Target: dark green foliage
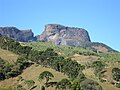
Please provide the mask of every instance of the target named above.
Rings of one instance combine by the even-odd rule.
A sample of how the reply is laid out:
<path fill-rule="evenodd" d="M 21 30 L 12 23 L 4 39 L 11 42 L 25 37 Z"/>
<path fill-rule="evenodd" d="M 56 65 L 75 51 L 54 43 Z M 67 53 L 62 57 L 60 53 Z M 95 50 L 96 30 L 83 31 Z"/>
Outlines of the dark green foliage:
<path fill-rule="evenodd" d="M 5 78 L 4 70 L 3 70 L 5 65 L 5 61 L 4 60 L 0 58 L 0 80 L 4 80 Z"/>
<path fill-rule="evenodd" d="M 27 46 L 21 46 L 20 43 L 10 38 L 6 37 L 4 38 L 0 38 L 0 48 L 8 50 L 13 52 L 17 54 L 23 54 L 28 55 L 32 48 Z"/>
<path fill-rule="evenodd" d="M 81 72 L 84 68 L 85 67 L 79 64 L 75 61 L 72 61 L 72 60 L 68 58 L 69 59 L 65 59 L 63 62 L 62 71 L 63 72 L 71 78 L 73 79 L 77 77 L 79 73 L 80 70 Z"/>
<path fill-rule="evenodd" d="M 85 90 L 83 89 L 82 89 L 81 85 L 81 81 L 76 79 L 76 81 L 75 79 L 72 83 L 72 85 L 70 89 L 71 90 Z"/>
<path fill-rule="evenodd" d="M 35 50 L 31 51 L 29 54 L 29 58 L 33 61 L 45 67 L 50 67 L 56 70 L 57 71 L 62 72 L 67 75 L 71 78 L 76 78 L 80 70 L 81 72 L 84 68 L 84 66 L 81 66 L 83 65 L 77 63 L 76 61 L 72 61 L 70 58 L 64 59 L 64 57 L 60 56 L 56 53 L 55 53 L 53 49 L 47 48 L 49 49 L 47 49 L 44 51 L 43 52 L 39 51 L 35 52 Z"/>
<path fill-rule="evenodd" d="M 94 72 L 96 76 L 100 78 L 101 72 L 105 67 L 105 64 L 101 61 L 96 61 L 92 63 L 92 67 L 94 68 Z"/>
<path fill-rule="evenodd" d="M 114 74 L 120 73 L 120 69 L 118 68 L 113 68 L 112 71 L 112 73 L 116 73 Z"/>
<path fill-rule="evenodd" d="M 0 57 L 0 80 L 3 80 L 10 77 L 10 76 L 9 72 L 11 71 L 12 64 L 11 66 L 8 62 L 6 62 L 2 59 Z"/>
<path fill-rule="evenodd" d="M 46 88 L 47 87 L 51 87 L 50 86 L 52 87 L 57 85 L 57 82 L 47 82 L 49 83 L 45 83 Z"/>
<path fill-rule="evenodd" d="M 39 81 L 43 81 L 41 80 L 46 79 L 46 83 L 48 83 L 48 81 L 52 79 L 54 76 L 51 72 L 47 71 L 42 72 L 39 76 Z"/>
<path fill-rule="evenodd" d="M 20 67 L 20 70 L 22 70 L 30 66 L 32 63 L 29 63 L 27 59 L 25 58 L 27 57 L 19 57 L 16 62 L 15 64 Z"/>
<path fill-rule="evenodd" d="M 11 64 L 6 61 L 4 61 L 4 60 L 0 58 L 0 80 L 8 79 L 8 78 L 17 76 L 17 75 L 21 74 L 22 70 L 29 66 L 30 65 L 32 65 L 30 63 L 26 61 L 22 58 L 19 58 L 15 64 Z"/>
<path fill-rule="evenodd" d="M 32 50 L 29 52 L 28 59 L 34 62 L 40 63 L 38 61 L 41 56 L 41 54 L 44 52 L 40 51 L 42 52 L 36 50 Z"/>
<path fill-rule="evenodd" d="M 45 87 L 43 86 L 42 85 L 41 90 L 45 90 Z"/>
<path fill-rule="evenodd" d="M 112 71 L 113 75 L 113 79 L 120 82 L 120 69 L 118 68 L 113 68 Z"/>
<path fill-rule="evenodd" d="M 56 88 L 57 89 L 59 90 L 60 89 L 64 90 L 72 88 L 71 87 L 71 82 L 67 79 L 62 79 L 61 81 L 57 83 Z"/>
<path fill-rule="evenodd" d="M 92 80 L 87 79 L 81 82 L 81 86 L 83 90 L 103 90 L 101 86 L 96 82 Z"/>

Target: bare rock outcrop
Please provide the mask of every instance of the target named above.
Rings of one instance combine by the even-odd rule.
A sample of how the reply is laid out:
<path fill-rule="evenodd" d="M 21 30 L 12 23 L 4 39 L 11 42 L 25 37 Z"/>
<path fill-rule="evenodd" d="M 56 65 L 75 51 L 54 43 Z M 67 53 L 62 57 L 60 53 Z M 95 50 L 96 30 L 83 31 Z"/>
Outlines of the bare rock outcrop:
<path fill-rule="evenodd" d="M 20 30 L 15 27 L 0 27 L 0 34 L 5 37 L 6 37 L 6 36 L 14 39 L 18 41 L 24 42 L 33 41 L 35 39 L 34 36 L 34 35 L 31 29 L 29 30 Z"/>
<path fill-rule="evenodd" d="M 39 40 L 45 41 L 46 42 L 50 42 L 54 44 L 61 45 L 66 45 L 75 46 L 79 46 L 85 43 L 91 42 L 88 32 L 84 29 L 82 28 L 68 27 L 62 25 L 56 24 L 49 24 L 45 26 L 45 29 L 43 33 L 38 37 L 36 38 Z"/>

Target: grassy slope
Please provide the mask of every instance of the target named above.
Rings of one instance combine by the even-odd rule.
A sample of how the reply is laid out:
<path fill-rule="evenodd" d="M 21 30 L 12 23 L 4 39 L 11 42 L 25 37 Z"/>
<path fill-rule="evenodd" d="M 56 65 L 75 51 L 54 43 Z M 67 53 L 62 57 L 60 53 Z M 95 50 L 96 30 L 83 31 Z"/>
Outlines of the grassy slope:
<path fill-rule="evenodd" d="M 19 55 L 17 55 L 9 51 L 5 50 L 4 50 L 0 48 L 0 57 L 5 60 L 11 63 L 17 62 L 16 61 Z"/>
<path fill-rule="evenodd" d="M 31 66 L 24 70 L 22 74 L 20 76 L 24 77 L 23 78 L 23 79 L 28 80 L 34 80 L 35 81 L 35 85 L 37 85 L 37 87 L 33 90 L 39 90 L 39 84 L 40 86 L 38 79 L 40 73 L 47 70 L 48 71 L 53 72 L 51 73 L 55 76 L 54 77 L 51 81 L 59 81 L 64 78 L 69 78 L 65 75 L 63 75 L 63 73 L 58 72 L 52 69 L 39 66 L 38 66 L 34 64 L 34 65 Z M 18 79 L 18 77 L 16 77 L 14 78 L 7 79 L 5 80 L 0 82 L 0 88 L 2 86 L 3 87 L 8 86 L 6 87 L 12 86 L 12 87 L 17 85 L 20 84 L 22 84 L 26 89 L 26 84 L 25 86 L 24 81 L 17 81 Z M 45 89 L 47 90 L 56 90 L 54 88 L 50 87 L 48 88 Z"/>
<path fill-rule="evenodd" d="M 120 90 L 120 89 L 116 87 L 111 84 L 109 83 L 111 82 L 106 82 L 102 83 L 95 77 L 93 69 L 85 69 L 83 72 L 87 78 L 97 81 L 103 88 L 105 90 Z M 111 80 L 112 74 L 111 69 L 112 71 L 112 68 L 116 67 L 120 68 L 120 66 L 118 64 L 114 64 L 114 65 L 109 67 L 108 69 L 107 67 L 107 75 L 109 79 L 107 80 Z"/>
<path fill-rule="evenodd" d="M 103 60 L 105 62 L 109 63 L 107 70 L 107 75 L 109 78 L 110 80 L 112 77 L 111 69 L 115 67 L 116 65 L 115 63 L 115 61 L 120 61 L 119 59 L 120 55 L 120 53 L 103 53 L 98 55 L 100 56 L 92 56 L 94 55 L 88 56 L 90 55 L 86 56 L 73 53 L 75 52 L 73 51 L 85 52 L 89 52 L 88 50 L 83 49 L 75 47 L 72 47 L 72 48 L 68 46 L 59 46 L 59 47 L 55 45 L 53 45 L 49 43 L 37 42 L 33 42 L 35 43 L 22 43 L 23 45 L 27 45 L 33 47 L 33 49 L 40 50 L 44 50 L 49 47 L 55 49 L 55 51 L 59 53 L 64 56 L 68 56 L 72 58 L 72 60 L 75 60 L 79 63 L 83 63 L 83 64 L 88 62 L 92 63 L 91 62 L 98 60 Z M 92 70 L 90 69 L 86 69 L 84 72 L 87 77 L 96 81 L 100 83 L 99 84 L 105 89 L 103 90 L 120 90 L 114 86 L 113 86 L 109 83 L 102 83 L 97 80 Z M 120 65 L 117 65 L 118 68 L 119 67 L 120 69 Z M 91 52 L 93 53 L 94 52 L 90 51 Z M 113 66 L 114 63 L 115 65 L 114 66 Z M 92 77 L 94 78 L 91 78 Z"/>
<path fill-rule="evenodd" d="M 55 51 L 56 52 L 61 55 L 67 57 L 65 56 L 70 56 L 74 54 L 75 52 L 79 52 L 84 53 L 82 52 L 90 53 L 94 53 L 92 54 L 96 53 L 90 50 L 88 50 L 81 48 L 77 47 L 65 46 L 59 46 L 46 42 L 30 42 L 28 43 L 21 43 L 21 45 L 26 45 L 31 47 L 36 50 L 42 51 L 47 49 L 48 48 L 53 48 Z"/>
<path fill-rule="evenodd" d="M 51 80 L 54 81 L 59 81 L 64 78 L 69 78 L 65 75 L 63 75 L 63 74 L 52 69 L 39 66 L 36 66 L 35 64 L 31 66 L 24 70 L 22 74 L 17 77 L 4 80 L 5 81 L 0 81 L 0 90 L 9 90 L 8 87 L 13 87 L 19 84 L 22 84 L 25 88 L 26 86 L 23 81 L 18 81 L 20 82 L 17 81 L 19 76 L 22 76 L 23 78 L 23 79 L 27 80 L 31 79 L 35 81 L 35 84 L 38 86 L 33 90 L 39 90 L 39 84 L 38 77 L 41 72 L 46 71 L 46 70 L 52 72 L 55 77 Z M 16 61 L 19 56 L 20 55 L 17 55 L 11 52 L 6 50 L 0 49 L 0 57 L 5 60 L 11 63 L 17 62 Z M 50 87 L 50 88 L 45 89 L 47 90 L 54 90 L 54 88 Z"/>
<path fill-rule="evenodd" d="M 74 56 L 74 52 L 76 51 L 83 52 L 89 52 L 94 53 L 94 52 L 80 48 L 67 46 L 59 46 L 59 47 L 55 45 L 49 44 L 51 43 L 37 42 L 31 42 L 29 43 L 20 43 L 23 45 L 27 45 L 33 47 L 33 49 L 40 50 L 38 51 L 46 50 L 46 48 L 52 48 L 61 55 L 65 56 L 69 56 L 70 57 L 74 60 L 78 61 L 80 63 L 89 62 L 99 60 L 100 57 L 96 56 L 87 56 L 75 54 Z M 55 77 L 53 80 L 54 81 L 58 81 L 62 79 L 63 78 L 67 78 L 67 76 L 66 76 L 61 73 L 57 72 L 52 69 L 48 68 L 44 68 L 40 66 L 36 67 L 37 66 L 33 65 L 25 70 L 24 71 L 21 75 L 23 78 L 24 79 L 31 79 L 35 81 L 37 86 L 38 86 L 35 90 L 38 90 L 39 88 L 39 86 L 38 77 L 41 72 L 45 70 L 47 70 L 53 73 Z M 9 61 L 9 62 L 13 63 L 13 61 L 17 61 L 16 60 L 18 56 L 19 55 L 16 55 L 6 50 L 0 49 L 0 57 L 4 59 Z M 16 78 L 12 78 L 4 80 L 5 81 L 0 82 L 0 86 L 14 86 L 18 84 L 22 83 L 23 85 L 24 86 L 23 82 L 20 81 L 20 82 L 17 81 L 18 77 L 14 77 Z M 106 60 L 110 62 L 115 60 L 119 61 L 118 60 L 119 58 L 117 57 L 120 57 L 120 53 L 108 53 L 108 54 L 107 56 L 105 52 L 104 54 L 101 54 L 102 58 L 105 61 Z M 114 86 L 110 85 L 112 84 L 106 83 L 102 83 L 98 81 L 100 84 L 104 89 L 105 90 L 120 90 Z M 87 77 L 94 80 L 97 80 L 94 75 L 93 71 L 88 69 L 87 68 L 84 72 Z M 111 75 L 111 69 L 109 69 L 114 67 L 111 67 L 107 69 L 107 74 Z M 52 88 L 48 88 L 45 90 L 55 90 Z M 112 63 L 108 63 L 111 64 L 108 66 L 112 66 L 113 62 Z M 120 67 L 120 65 L 117 66 Z M 112 58 L 109 58 L 110 57 Z"/>
<path fill-rule="evenodd" d="M 96 79 L 98 78 L 96 78 L 92 69 L 87 69 L 83 71 L 86 77 L 93 80 L 98 82 L 103 88 L 105 90 L 120 90 L 120 89 L 116 87 L 111 85 L 109 82 L 101 83 L 101 82 Z"/>

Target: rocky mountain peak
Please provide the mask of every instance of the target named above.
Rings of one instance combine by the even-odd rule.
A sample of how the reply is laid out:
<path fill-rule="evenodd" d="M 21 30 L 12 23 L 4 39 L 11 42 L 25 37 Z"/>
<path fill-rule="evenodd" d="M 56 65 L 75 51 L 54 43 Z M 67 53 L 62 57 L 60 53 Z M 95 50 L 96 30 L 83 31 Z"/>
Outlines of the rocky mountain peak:
<path fill-rule="evenodd" d="M 18 41 L 26 42 L 34 40 L 34 35 L 31 29 L 27 30 L 20 30 L 15 27 L 0 27 L 0 34 L 5 37 L 6 37 L 6 36 L 14 39 Z"/>
<path fill-rule="evenodd" d="M 46 26 L 45 24 L 45 29 L 43 33 L 40 35 L 39 40 L 43 40 L 47 42 L 50 42 L 54 44 L 61 45 L 68 45 L 75 46 L 79 46 L 85 43 L 90 42 L 91 42 L 88 32 L 84 29 L 82 28 L 78 28 L 65 26 L 58 24 L 47 24 Z"/>

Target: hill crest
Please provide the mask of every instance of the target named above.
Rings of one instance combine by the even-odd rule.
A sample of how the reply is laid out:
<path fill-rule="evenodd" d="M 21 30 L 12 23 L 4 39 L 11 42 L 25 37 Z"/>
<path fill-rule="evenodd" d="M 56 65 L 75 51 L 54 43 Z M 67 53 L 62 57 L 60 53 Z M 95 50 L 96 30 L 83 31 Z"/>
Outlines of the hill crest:
<path fill-rule="evenodd" d="M 14 39 L 21 42 L 25 42 L 34 41 L 41 40 L 43 41 L 53 43 L 51 44 L 61 45 L 78 46 L 83 47 L 87 49 L 97 50 L 101 52 L 112 52 L 116 51 L 114 50 L 108 46 L 106 45 L 102 45 L 101 43 L 97 43 L 97 46 L 95 43 L 91 42 L 89 34 L 86 30 L 82 28 L 72 27 L 65 26 L 58 24 L 48 24 L 44 26 L 46 27 L 45 28 L 42 34 L 34 37 L 34 34 L 31 29 L 27 30 L 20 30 L 15 27 L 0 27 L 0 36 L 6 37 L 6 36 Z"/>

